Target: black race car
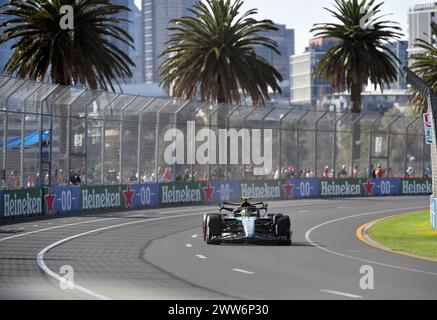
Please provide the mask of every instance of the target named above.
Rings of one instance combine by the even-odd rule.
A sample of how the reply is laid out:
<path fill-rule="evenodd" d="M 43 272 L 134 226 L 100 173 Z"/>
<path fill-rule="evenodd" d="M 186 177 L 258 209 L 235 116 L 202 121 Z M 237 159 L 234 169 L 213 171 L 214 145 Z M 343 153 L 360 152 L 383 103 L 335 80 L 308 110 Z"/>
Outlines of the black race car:
<path fill-rule="evenodd" d="M 269 242 L 284 245 L 291 245 L 292 239 L 291 223 L 289 216 L 278 213 L 267 214 L 268 208 L 268 204 L 263 202 L 255 203 L 249 203 L 250 198 L 241 198 L 245 201 L 241 204 L 221 203 L 218 214 L 205 214 L 203 218 L 203 236 L 205 241 L 209 244 L 234 243 L 244 243 Z"/>

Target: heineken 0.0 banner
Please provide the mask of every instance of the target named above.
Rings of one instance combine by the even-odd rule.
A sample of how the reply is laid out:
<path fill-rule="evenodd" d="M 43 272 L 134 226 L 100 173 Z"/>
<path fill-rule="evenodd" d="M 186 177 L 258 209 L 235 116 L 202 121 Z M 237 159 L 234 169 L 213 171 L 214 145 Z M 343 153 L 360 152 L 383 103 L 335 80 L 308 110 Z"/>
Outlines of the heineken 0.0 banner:
<path fill-rule="evenodd" d="M 2 192 L 1 197 L 1 216 L 4 218 L 19 217 L 40 215 L 44 215 L 43 208 L 43 193 L 42 189 L 38 188 L 32 188 L 34 189 L 11 190 L 6 190 Z"/>
<path fill-rule="evenodd" d="M 205 194 L 207 203 L 212 204 L 216 204 L 224 202 L 232 202 L 239 201 L 241 196 L 240 195 L 240 183 L 237 181 L 213 181 L 208 183 L 209 191 L 207 188 L 207 193 Z"/>
<path fill-rule="evenodd" d="M 209 188 L 209 184 L 202 182 L 191 182 L 185 183 L 179 182 L 181 183 L 166 183 L 160 185 L 160 205 L 164 206 L 175 205 L 199 204 L 203 204 L 207 203 L 205 194 L 207 194 L 210 192 Z"/>
<path fill-rule="evenodd" d="M 433 190 L 432 189 L 432 180 L 430 179 L 408 178 L 410 179 L 401 179 L 400 184 L 400 195 L 427 195 L 432 194 Z"/>
<path fill-rule="evenodd" d="M 130 208 L 148 208 L 157 207 L 159 203 L 159 184 L 136 184 L 138 185 L 123 186 L 122 191 L 123 196 L 125 201 L 125 207 Z"/>
<path fill-rule="evenodd" d="M 59 214 L 68 213 L 75 213 L 80 211 L 80 205 L 81 187 L 54 187 L 52 188 L 45 188 L 44 193 L 44 211 L 45 215 Z"/>
<path fill-rule="evenodd" d="M 285 185 L 283 185 L 284 197 L 286 199 L 296 199 L 311 198 L 315 198 L 318 196 L 319 184 L 319 179 L 293 179 L 285 182 Z"/>

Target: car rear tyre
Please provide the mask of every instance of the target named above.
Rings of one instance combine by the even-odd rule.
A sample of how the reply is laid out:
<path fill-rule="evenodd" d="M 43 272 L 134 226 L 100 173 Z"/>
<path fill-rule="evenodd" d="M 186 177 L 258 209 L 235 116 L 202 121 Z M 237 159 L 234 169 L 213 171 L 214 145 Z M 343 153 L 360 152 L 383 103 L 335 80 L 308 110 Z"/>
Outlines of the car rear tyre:
<path fill-rule="evenodd" d="M 281 238 L 278 240 L 278 244 L 283 245 L 291 245 L 292 240 L 291 239 L 291 224 L 289 216 L 281 216 L 277 221 L 275 225 L 275 231 L 277 236 Z"/>

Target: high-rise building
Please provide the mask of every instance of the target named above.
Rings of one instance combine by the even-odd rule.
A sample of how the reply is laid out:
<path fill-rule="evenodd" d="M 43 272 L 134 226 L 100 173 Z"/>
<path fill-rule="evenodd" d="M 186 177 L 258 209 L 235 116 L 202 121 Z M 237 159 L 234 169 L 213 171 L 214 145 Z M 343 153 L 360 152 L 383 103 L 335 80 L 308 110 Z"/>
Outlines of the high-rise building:
<path fill-rule="evenodd" d="M 143 40 L 145 79 L 146 83 L 152 83 L 161 82 L 157 71 L 160 64 L 163 62 L 164 58 L 160 56 L 163 51 L 167 47 L 166 43 L 170 38 L 170 33 L 167 29 L 169 26 L 169 21 L 183 16 L 189 12 L 185 9 L 193 5 L 196 0 L 142 0 L 143 19 L 144 27 L 144 42 Z"/>
<path fill-rule="evenodd" d="M 304 53 L 291 56 L 290 61 L 290 101 L 292 105 L 309 106 L 313 106 L 320 102 L 323 96 L 334 93 L 333 92 L 330 80 L 325 80 L 320 77 L 314 78 L 313 74 L 319 62 L 330 48 L 331 48 L 340 41 L 338 39 L 330 38 L 316 38 L 311 40 Z"/>
<path fill-rule="evenodd" d="M 408 65 L 408 42 L 403 40 L 397 41 L 386 44 L 385 47 L 395 54 L 399 58 L 400 62 L 395 61 L 398 70 L 397 80 L 389 84 L 389 89 L 394 90 L 403 90 L 407 89 L 407 82 L 401 70 L 404 65 Z"/>
<path fill-rule="evenodd" d="M 290 85 L 289 86 L 290 74 L 290 58 L 295 52 L 295 34 L 294 29 L 287 29 L 285 25 L 276 25 L 279 31 L 273 32 L 264 32 L 259 35 L 267 37 L 277 42 L 279 49 L 281 54 L 279 55 L 272 50 L 268 48 L 261 46 L 256 46 L 255 51 L 258 55 L 263 57 L 265 59 L 279 71 L 283 78 L 284 84 L 283 96 L 289 97 L 290 93 L 289 91 Z"/>
<path fill-rule="evenodd" d="M 409 46 L 408 50 L 410 55 L 415 53 L 419 50 L 413 46 L 417 43 L 417 39 L 421 39 L 429 42 L 431 34 L 431 22 L 437 23 L 437 2 L 434 3 L 424 4 L 420 4 L 410 8 L 408 15 L 409 39 Z"/>

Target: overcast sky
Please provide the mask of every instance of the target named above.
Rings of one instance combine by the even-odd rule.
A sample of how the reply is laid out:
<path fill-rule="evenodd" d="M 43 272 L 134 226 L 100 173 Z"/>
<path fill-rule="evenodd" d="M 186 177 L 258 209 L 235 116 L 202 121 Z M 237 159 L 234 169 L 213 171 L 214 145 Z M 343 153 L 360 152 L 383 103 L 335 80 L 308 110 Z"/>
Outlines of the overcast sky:
<path fill-rule="evenodd" d="M 296 53 L 303 52 L 311 36 L 309 31 L 314 23 L 325 22 L 332 22 L 331 14 L 322 8 L 325 7 L 332 7 L 333 0 L 245 0 L 244 9 L 246 10 L 254 8 L 258 8 L 258 19 L 270 19 L 277 23 L 286 24 L 288 28 L 295 28 L 296 36 Z M 383 13 L 392 14 L 391 20 L 395 21 L 400 23 L 404 33 L 407 34 L 407 13 L 410 7 L 422 3 L 430 3 L 433 1 L 427 0 L 386 0 L 382 8 Z M 135 0 L 135 4 L 140 5 L 141 0 Z"/>

